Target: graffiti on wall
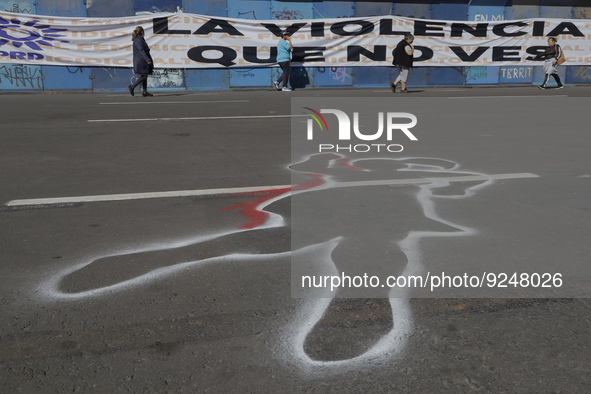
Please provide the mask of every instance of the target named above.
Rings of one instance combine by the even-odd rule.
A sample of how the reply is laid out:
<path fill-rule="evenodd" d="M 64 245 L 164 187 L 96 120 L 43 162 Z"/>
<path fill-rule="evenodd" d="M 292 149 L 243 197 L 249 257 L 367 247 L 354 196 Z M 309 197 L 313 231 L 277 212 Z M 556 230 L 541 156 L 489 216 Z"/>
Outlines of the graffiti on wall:
<path fill-rule="evenodd" d="M 578 82 L 588 83 L 591 82 L 591 70 L 589 67 L 581 66 L 579 67 L 573 67 L 573 73 L 574 79 Z"/>
<path fill-rule="evenodd" d="M 328 68 L 324 67 L 318 67 L 317 70 L 318 73 L 323 74 L 328 73 L 330 79 L 343 83 L 352 78 L 352 75 L 348 74 L 346 67 L 332 67 Z"/>
<path fill-rule="evenodd" d="M 153 70 L 153 74 L 149 75 L 147 82 L 149 88 L 181 88 L 185 86 L 184 81 L 184 73 L 182 69 L 176 69 L 166 68 L 162 69 L 156 68 Z M 130 84 L 132 84 L 136 81 L 137 77 L 136 75 L 133 75 L 130 80 Z"/>
<path fill-rule="evenodd" d="M 76 67 L 66 66 L 67 71 L 72 74 L 81 73 L 85 72 L 83 67 Z"/>
<path fill-rule="evenodd" d="M 533 67 L 515 67 L 511 68 L 501 68 L 500 73 L 501 78 L 508 79 L 520 80 L 531 79 L 533 75 Z"/>
<path fill-rule="evenodd" d="M 148 79 L 148 87 L 154 88 L 165 87 L 173 88 L 178 87 L 184 87 L 184 81 L 183 70 L 179 69 L 163 68 L 165 69 L 154 69 L 153 73 Z"/>
<path fill-rule="evenodd" d="M 274 19 L 281 20 L 287 20 L 304 19 L 304 15 L 300 11 L 296 10 L 290 10 L 286 8 L 282 10 L 272 11 L 272 15 Z"/>
<path fill-rule="evenodd" d="M 237 14 L 237 17 L 240 18 L 254 19 L 256 20 L 257 18 L 254 10 L 252 11 L 240 12 L 240 10 Z"/>
<path fill-rule="evenodd" d="M 0 89 L 43 89 L 43 77 L 41 71 L 41 67 L 37 66 L 20 65 L 0 64 Z"/>
<path fill-rule="evenodd" d="M 504 15 L 502 14 L 496 14 L 498 15 L 490 14 L 476 14 L 474 17 L 474 21 L 480 22 L 497 21 L 504 21 L 505 19 Z"/>
<path fill-rule="evenodd" d="M 344 67 L 331 67 L 330 71 L 333 79 L 340 82 L 344 82 L 352 77 L 351 75 L 347 74 L 347 69 Z"/>
<path fill-rule="evenodd" d="M 174 13 L 182 12 L 182 11 L 181 7 L 173 5 L 164 5 L 159 7 L 157 6 L 152 6 L 149 10 L 143 11 L 136 11 L 135 15 L 137 16 L 146 15 L 163 14 Z"/>
<path fill-rule="evenodd" d="M 481 66 L 477 67 L 465 67 L 465 71 L 466 77 L 465 79 L 467 84 L 497 84 L 499 75 L 499 67 L 494 67 Z"/>
<path fill-rule="evenodd" d="M 238 78 L 242 78 L 246 79 L 248 78 L 252 78 L 256 77 L 256 74 L 252 72 L 254 70 L 252 69 L 248 69 L 246 70 L 232 70 L 232 76 Z"/>
<path fill-rule="evenodd" d="M 528 84 L 533 82 L 534 76 L 534 67 L 524 66 L 517 66 L 513 67 L 501 67 L 499 71 L 499 81 L 501 84 L 508 83 L 513 83 Z"/>
<path fill-rule="evenodd" d="M 26 14 L 32 14 L 33 12 L 33 7 L 31 4 L 27 3 L 13 3 L 13 4 L 9 6 L 5 5 L 4 7 L 4 11 L 8 12 Z"/>

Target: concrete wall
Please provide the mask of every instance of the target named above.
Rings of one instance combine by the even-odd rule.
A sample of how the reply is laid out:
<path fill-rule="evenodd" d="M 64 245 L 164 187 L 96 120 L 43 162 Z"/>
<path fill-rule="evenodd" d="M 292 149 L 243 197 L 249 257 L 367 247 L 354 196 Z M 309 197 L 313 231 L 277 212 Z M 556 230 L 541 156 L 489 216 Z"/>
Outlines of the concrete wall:
<path fill-rule="evenodd" d="M 587 19 L 591 18 L 591 0 L 426 0 L 418 2 L 402 1 L 312 1 L 246 0 L 0 0 L 0 9 L 13 12 L 59 16 L 88 17 L 110 17 L 129 16 L 150 12 L 174 12 L 179 9 L 189 13 L 238 18 L 259 19 L 316 19 L 340 17 L 391 15 L 435 19 L 481 21 L 507 20 L 534 17 L 549 17 Z M 36 66 L 26 65 L 0 64 L 0 91 L 44 91 L 77 90 L 100 92 L 123 92 L 135 78 L 131 69 L 98 67 Z M 149 88 L 153 90 L 225 90 L 239 88 L 270 87 L 278 75 L 278 68 L 224 69 L 191 70 L 177 69 L 158 69 L 149 80 Z M 541 67 L 514 66 L 510 67 L 421 67 L 412 70 L 409 79 L 409 86 L 467 86 L 524 84 L 541 83 L 544 75 Z M 386 86 L 397 74 L 391 67 L 300 67 L 292 69 L 291 83 L 295 87 L 359 87 Z M 581 66 L 561 67 L 561 78 L 569 84 L 591 84 L 591 67 Z"/>

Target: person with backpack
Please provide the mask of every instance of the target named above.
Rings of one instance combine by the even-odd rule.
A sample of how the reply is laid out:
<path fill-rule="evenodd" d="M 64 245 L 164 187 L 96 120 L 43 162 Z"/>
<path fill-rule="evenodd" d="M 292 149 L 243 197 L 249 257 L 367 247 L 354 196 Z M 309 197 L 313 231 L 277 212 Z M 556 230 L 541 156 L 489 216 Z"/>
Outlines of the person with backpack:
<path fill-rule="evenodd" d="M 543 54 L 535 56 L 534 59 L 544 59 L 544 66 L 545 78 L 543 84 L 538 86 L 541 89 L 548 89 L 547 84 L 551 75 L 557 83 L 556 89 L 562 89 L 563 85 L 558 74 L 558 66 L 564 62 L 565 60 L 564 54 L 561 48 L 557 43 L 557 38 L 553 37 L 548 37 L 548 46 Z"/>
<path fill-rule="evenodd" d="M 410 69 L 413 65 L 413 59 L 414 47 L 412 44 L 414 40 L 414 36 L 410 33 L 406 33 L 403 40 L 400 41 L 394 51 L 394 57 L 393 64 L 397 67 L 399 74 L 395 81 L 389 85 L 395 94 L 397 85 L 400 81 L 401 85 L 401 93 L 410 93 L 406 88 L 406 83 Z"/>

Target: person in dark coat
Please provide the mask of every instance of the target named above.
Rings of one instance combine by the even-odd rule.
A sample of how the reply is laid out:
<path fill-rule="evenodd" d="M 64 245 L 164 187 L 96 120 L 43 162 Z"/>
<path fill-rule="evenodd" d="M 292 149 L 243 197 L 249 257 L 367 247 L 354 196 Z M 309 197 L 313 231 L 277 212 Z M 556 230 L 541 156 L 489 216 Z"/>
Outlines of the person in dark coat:
<path fill-rule="evenodd" d="M 394 82 L 390 84 L 392 91 L 396 93 L 396 87 L 399 82 L 401 83 L 402 92 L 407 94 L 406 83 L 410 69 L 413 65 L 414 46 L 412 44 L 414 40 L 414 36 L 409 33 L 405 34 L 404 39 L 399 42 L 394 52 L 394 56 L 393 65 L 395 65 L 399 71 L 399 75 Z"/>
<path fill-rule="evenodd" d="M 144 30 L 141 26 L 137 26 L 132 34 L 133 48 L 133 58 L 134 72 L 140 76 L 133 85 L 129 85 L 128 88 L 131 95 L 134 96 L 134 88 L 141 83 L 143 89 L 142 96 L 154 96 L 147 91 L 147 81 L 148 75 L 152 74 L 153 68 L 153 61 L 150 55 L 150 50 L 144 38 Z"/>

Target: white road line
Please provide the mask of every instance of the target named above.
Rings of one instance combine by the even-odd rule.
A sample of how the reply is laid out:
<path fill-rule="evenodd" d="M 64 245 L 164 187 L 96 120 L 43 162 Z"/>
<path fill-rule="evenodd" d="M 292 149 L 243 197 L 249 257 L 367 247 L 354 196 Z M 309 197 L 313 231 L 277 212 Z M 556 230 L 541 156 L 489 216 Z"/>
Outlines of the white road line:
<path fill-rule="evenodd" d="M 219 93 L 214 91 L 210 92 L 198 93 L 183 93 L 179 90 L 166 90 L 159 94 L 157 93 L 158 96 L 169 96 L 173 94 L 177 95 L 188 96 L 202 96 L 219 95 Z M 101 97 L 121 97 L 121 95 L 129 94 L 129 92 L 125 88 L 125 93 L 121 92 L 122 93 L 112 94 L 105 94 Z M 175 93 L 178 92 L 180 93 Z"/>
<path fill-rule="evenodd" d="M 489 98 L 541 98 L 549 98 L 564 97 L 568 97 L 568 95 L 534 95 L 530 96 L 472 96 L 450 97 L 447 98 L 451 99 L 470 99 Z"/>
<path fill-rule="evenodd" d="M 98 103 L 101 105 L 133 105 L 156 104 L 199 104 L 220 103 L 241 103 L 250 102 L 250 100 L 224 100 L 214 101 L 212 100 L 200 101 L 149 101 L 145 101 L 125 102 L 110 102 Z"/>
<path fill-rule="evenodd" d="M 427 91 L 432 92 L 462 92 L 467 90 L 465 89 L 453 89 L 439 88 L 433 89 L 435 88 L 428 88 L 429 90 Z M 385 87 L 381 90 L 373 90 L 373 92 L 378 92 L 385 93 L 389 92 L 392 93 L 390 88 Z M 412 87 L 411 89 L 411 93 L 413 91 Z M 420 90 L 420 87 L 416 88 Z"/>
<path fill-rule="evenodd" d="M 303 117 L 308 115 L 252 115 L 250 116 L 233 116 L 211 117 L 190 117 L 168 118 L 149 118 L 127 119 L 105 119 L 87 120 L 87 122 L 127 122 L 150 121 L 167 121 L 190 120 L 219 120 L 238 119 L 242 120 L 249 119 L 279 118 Z"/>
<path fill-rule="evenodd" d="M 13 200 L 6 203 L 5 206 L 19 206 L 42 205 L 115 201 L 147 199 L 178 197 L 224 195 L 257 192 L 257 191 L 283 189 L 291 187 L 291 185 L 276 185 L 274 186 L 265 186 L 211 189 L 158 192 L 103 195 L 68 197 L 31 199 Z M 540 176 L 530 173 L 512 173 L 508 174 L 495 174 L 487 176 L 464 176 L 408 179 L 343 182 L 334 185 L 333 187 L 355 187 L 370 186 L 393 185 L 411 185 L 426 184 L 430 183 L 434 180 L 440 180 L 452 182 L 465 182 L 512 179 L 536 178 Z"/>
<path fill-rule="evenodd" d="M 451 183 L 465 182 L 484 181 L 492 179 L 497 180 L 510 179 L 536 178 L 540 176 L 530 173 L 516 173 L 512 174 L 497 174 L 488 176 L 479 176 L 481 175 L 469 176 L 443 177 L 410 179 L 388 180 L 358 181 L 354 182 L 343 182 L 335 184 L 333 187 L 337 188 L 346 187 L 379 186 L 382 185 L 404 185 L 427 184 L 431 183 L 436 180 L 440 180 L 447 181 Z"/>

